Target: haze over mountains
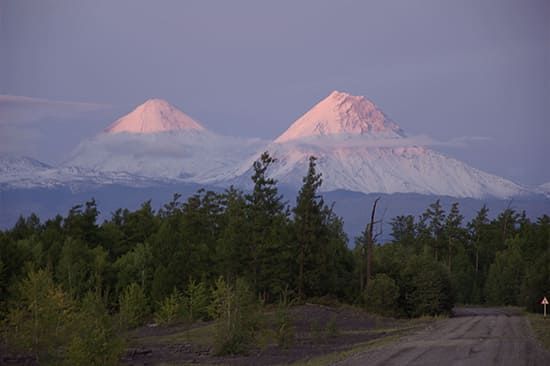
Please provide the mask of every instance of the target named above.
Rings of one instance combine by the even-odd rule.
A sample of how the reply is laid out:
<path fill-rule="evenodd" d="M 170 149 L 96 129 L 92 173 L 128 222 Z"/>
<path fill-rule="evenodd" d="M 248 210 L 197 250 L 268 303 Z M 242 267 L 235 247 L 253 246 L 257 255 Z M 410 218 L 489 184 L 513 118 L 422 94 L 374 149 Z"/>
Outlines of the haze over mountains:
<path fill-rule="evenodd" d="M 32 189 L 41 189 L 40 199 L 49 195 L 52 189 L 74 192 L 104 195 L 114 206 L 121 199 L 119 187 L 146 189 L 135 197 L 136 205 L 157 192 L 192 190 L 204 185 L 218 189 L 234 185 L 245 189 L 251 186 L 252 163 L 266 150 L 277 159 L 269 174 L 278 180 L 285 190 L 294 192 L 301 186 L 310 155 L 317 157 L 317 167 L 323 178 L 322 192 L 338 192 L 335 196 L 345 207 L 347 197 L 358 197 L 341 192 L 357 192 L 365 194 L 414 194 L 414 201 L 425 206 L 426 197 L 441 196 L 463 199 L 506 200 L 545 194 L 550 197 L 550 189 L 546 186 L 529 189 L 504 178 L 487 173 L 424 146 L 415 137 L 410 137 L 372 102 L 365 97 L 334 91 L 299 118 L 285 131 L 273 141 L 219 135 L 209 130 L 189 116 L 164 100 L 150 99 L 116 121 L 92 138 L 82 141 L 62 165 L 53 167 L 31 158 L 6 156 L 0 158 L 0 192 L 5 200 L 18 209 L 18 201 L 14 198 L 6 200 L 6 196 Z M 2 222 L 12 221 L 17 212 L 3 212 Z M 547 201 L 546 206 L 538 204 L 537 213 L 549 206 Z M 110 194 L 109 187 L 116 187 L 117 194 Z M 131 198 L 127 197 L 125 203 L 131 202 Z M 26 205 L 36 207 L 35 202 Z"/>
<path fill-rule="evenodd" d="M 293 123 L 290 127 L 271 143 L 257 139 L 247 139 L 217 135 L 169 103 L 159 99 L 150 99 L 113 123 L 92 139 L 82 141 L 69 159 L 60 167 L 54 168 L 29 160 L 18 162 L 4 159 L 2 169 L 11 173 L 2 175 L 2 185 L 11 187 L 56 185 L 89 179 L 94 184 L 124 183 L 132 185 L 132 175 L 140 186 L 149 179 L 153 185 L 160 181 L 210 184 L 224 186 L 229 184 L 246 185 L 249 179 L 251 166 L 261 152 L 267 150 L 278 159 L 270 174 L 283 184 L 299 188 L 310 155 L 317 156 L 319 170 L 323 175 L 323 191 L 330 191 L 339 189 L 367 193 L 414 193 L 479 198 L 486 197 L 507 198 L 528 193 L 528 189 L 503 178 L 486 173 L 416 143 L 412 140 L 372 102 L 365 97 L 334 91 Z"/>

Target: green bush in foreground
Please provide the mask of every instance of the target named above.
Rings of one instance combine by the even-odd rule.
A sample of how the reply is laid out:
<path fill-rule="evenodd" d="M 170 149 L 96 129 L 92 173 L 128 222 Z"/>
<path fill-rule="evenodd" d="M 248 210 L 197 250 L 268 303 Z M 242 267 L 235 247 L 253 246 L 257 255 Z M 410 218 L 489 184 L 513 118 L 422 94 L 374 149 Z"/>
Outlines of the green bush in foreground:
<path fill-rule="evenodd" d="M 177 322 L 183 319 L 183 298 L 180 292 L 175 288 L 174 288 L 173 292 L 163 300 L 159 304 L 158 310 L 155 314 L 155 322 L 162 325 L 169 325 Z"/>
<path fill-rule="evenodd" d="M 242 354 L 247 352 L 254 343 L 257 329 L 259 311 L 257 302 L 247 283 L 241 279 L 237 280 L 235 286 L 228 285 L 221 276 L 215 283 L 215 287 L 212 294 L 213 300 L 210 307 L 210 315 L 217 321 L 214 342 L 214 350 L 217 355 L 234 354 Z"/>
<path fill-rule="evenodd" d="M 413 317 L 425 315 L 430 315 L 449 314 L 454 304 L 453 293 L 449 271 L 443 264 L 425 256 L 414 256 L 408 262 L 403 273 L 404 288 L 403 295 L 407 304 L 408 315 Z"/>
<path fill-rule="evenodd" d="M 372 279 L 368 281 L 367 288 L 363 296 L 367 310 L 371 311 L 371 312 L 386 316 L 392 316 L 397 314 L 397 301 L 400 293 L 399 288 L 395 281 L 392 278 L 385 274 L 378 274 Z"/>
<path fill-rule="evenodd" d="M 208 314 L 209 297 L 209 293 L 206 285 L 204 281 L 198 282 L 194 280 L 190 280 L 187 287 L 186 295 L 184 301 L 184 307 L 186 317 L 189 321 L 193 321 L 206 318 Z"/>
<path fill-rule="evenodd" d="M 70 336 L 69 325 L 71 314 L 74 308 L 72 303 L 60 287 L 54 285 L 50 272 L 43 270 L 29 272 L 26 277 L 17 286 L 18 300 L 17 305 L 11 308 L 4 322 L 4 330 L 8 348 L 20 352 L 28 353 L 35 357 L 38 362 L 43 363 L 54 362 L 62 356 L 60 348 Z"/>
<path fill-rule="evenodd" d="M 133 283 L 126 287 L 120 296 L 119 305 L 120 303 L 120 311 L 119 316 L 121 325 L 131 328 L 142 325 L 148 313 L 148 308 L 147 299 L 143 290 L 137 283 Z"/>
<path fill-rule="evenodd" d="M 58 365 L 62 364 L 74 366 L 85 365 L 119 365 L 119 358 L 123 350 L 123 345 L 113 321 L 99 295 L 91 292 L 86 295 L 80 304 L 70 299 L 60 287 L 54 286 L 50 272 L 43 270 L 29 272 L 26 278 L 19 283 L 17 288 L 19 299 L 17 306 L 12 307 L 4 321 L 3 327 L 7 344 L 9 350 L 19 352 L 33 356 L 40 365 Z"/>
<path fill-rule="evenodd" d="M 64 364 L 68 366 L 102 366 L 119 365 L 119 359 L 124 349 L 124 344 L 117 334 L 118 332 L 101 299 L 92 293 L 90 293 L 84 297 L 80 310 L 74 317 L 74 331 L 69 342 L 64 360 Z"/>
<path fill-rule="evenodd" d="M 275 317 L 275 335 L 276 341 L 279 346 L 283 348 L 288 348 L 293 345 L 295 336 L 295 330 L 293 324 L 292 317 L 290 313 L 290 307 L 293 305 L 294 301 L 290 300 L 288 288 L 282 291 L 281 298 L 278 305 L 277 310 Z"/>

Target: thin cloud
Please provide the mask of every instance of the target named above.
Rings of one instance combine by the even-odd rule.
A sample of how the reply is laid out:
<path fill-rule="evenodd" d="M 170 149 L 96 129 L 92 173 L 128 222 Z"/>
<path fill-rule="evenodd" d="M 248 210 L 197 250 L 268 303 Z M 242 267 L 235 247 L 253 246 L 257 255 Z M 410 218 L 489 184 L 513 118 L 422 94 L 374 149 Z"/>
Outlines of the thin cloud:
<path fill-rule="evenodd" d="M 29 123 L 48 118 L 57 119 L 65 119 L 73 117 L 83 113 L 108 109 L 112 106 L 108 104 L 53 100 L 23 96 L 7 95 L 0 95 L 0 124 L 10 124 Z"/>
<path fill-rule="evenodd" d="M 493 140 L 489 137 L 477 136 L 465 136 L 459 137 L 446 141 L 441 141 L 433 138 L 427 135 L 422 135 L 410 136 L 402 138 L 380 139 L 366 138 L 362 136 L 338 135 L 330 136 L 319 136 L 292 142 L 285 142 L 285 144 L 294 144 L 305 147 L 310 146 L 330 148 L 354 148 L 358 147 L 369 148 L 382 148 L 424 146 L 437 146 L 444 147 L 465 148 L 476 142 L 485 142 Z"/>

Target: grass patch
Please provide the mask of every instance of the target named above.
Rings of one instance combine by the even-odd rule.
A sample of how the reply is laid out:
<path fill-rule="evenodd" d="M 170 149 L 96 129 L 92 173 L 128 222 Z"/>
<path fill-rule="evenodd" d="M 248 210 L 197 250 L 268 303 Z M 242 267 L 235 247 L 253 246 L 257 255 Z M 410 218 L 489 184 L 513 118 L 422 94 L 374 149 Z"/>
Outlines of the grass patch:
<path fill-rule="evenodd" d="M 527 313 L 527 317 L 529 320 L 532 329 L 536 337 L 544 347 L 545 349 L 550 350 L 550 317 L 544 318 L 542 314 Z"/>

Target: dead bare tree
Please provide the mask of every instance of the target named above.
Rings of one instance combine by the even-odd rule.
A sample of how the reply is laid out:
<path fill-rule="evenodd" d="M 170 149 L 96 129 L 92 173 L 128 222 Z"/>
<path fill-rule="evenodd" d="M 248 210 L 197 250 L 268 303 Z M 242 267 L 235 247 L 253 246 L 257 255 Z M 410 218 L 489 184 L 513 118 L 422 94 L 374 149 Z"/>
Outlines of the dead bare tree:
<path fill-rule="evenodd" d="M 377 197 L 374 202 L 371 213 L 371 220 L 369 224 L 368 230 L 367 243 L 367 260 L 366 283 L 368 286 L 368 282 L 371 278 L 372 272 L 372 261 L 374 245 L 374 240 L 373 231 L 375 223 L 375 218 L 376 208 L 377 204 L 381 197 Z"/>
<path fill-rule="evenodd" d="M 371 221 L 366 225 L 361 244 L 360 242 L 359 252 L 360 266 L 359 264 L 360 293 L 363 293 L 372 275 L 372 267 L 374 243 L 381 234 L 382 236 L 382 220 L 375 221 L 376 210 L 377 204 L 381 197 L 377 197 L 374 202 L 371 213 Z M 380 228 L 376 234 L 374 234 L 374 226 L 380 223 Z"/>

